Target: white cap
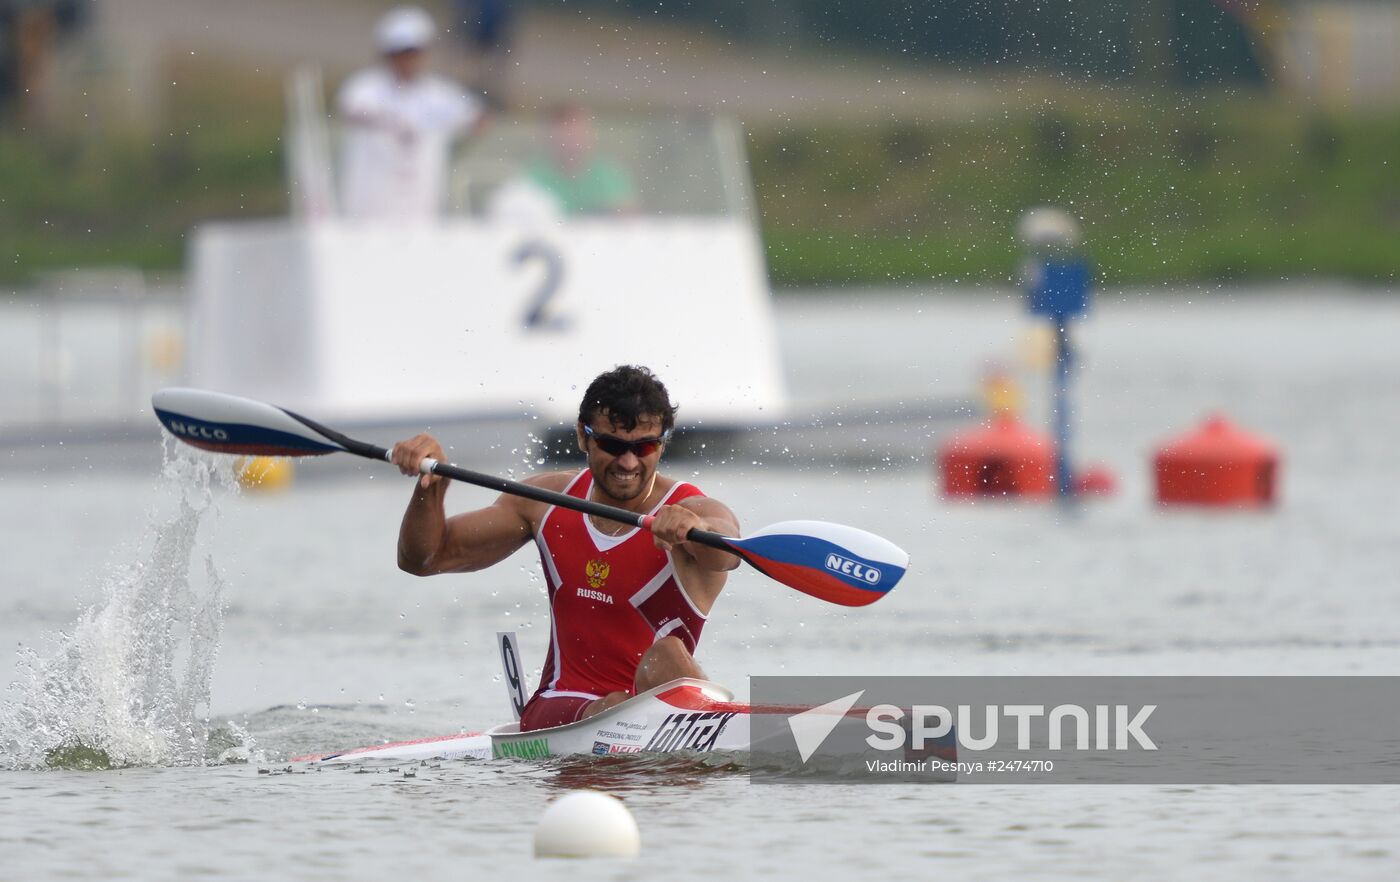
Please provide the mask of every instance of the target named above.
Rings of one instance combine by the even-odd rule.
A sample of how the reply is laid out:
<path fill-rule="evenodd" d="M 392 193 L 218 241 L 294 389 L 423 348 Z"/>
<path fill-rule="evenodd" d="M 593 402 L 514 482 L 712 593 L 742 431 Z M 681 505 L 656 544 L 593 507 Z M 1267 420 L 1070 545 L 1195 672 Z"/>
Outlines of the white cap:
<path fill-rule="evenodd" d="M 435 26 L 429 14 L 419 7 L 405 6 L 392 9 L 381 18 L 376 29 L 376 37 L 379 50 L 385 54 L 408 50 L 425 48 L 432 40 L 435 34 Z"/>
<path fill-rule="evenodd" d="M 1023 242 L 1032 247 L 1069 248 L 1078 244 L 1080 237 L 1079 223 L 1070 215 L 1061 209 L 1053 207 L 1037 207 L 1025 212 L 1018 222 L 1017 233 Z"/>

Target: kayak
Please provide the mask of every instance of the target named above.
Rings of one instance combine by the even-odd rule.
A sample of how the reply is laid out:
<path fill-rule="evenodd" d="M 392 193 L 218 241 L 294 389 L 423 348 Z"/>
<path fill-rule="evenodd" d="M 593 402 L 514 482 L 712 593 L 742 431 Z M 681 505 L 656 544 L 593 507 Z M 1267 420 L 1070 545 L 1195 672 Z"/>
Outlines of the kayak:
<path fill-rule="evenodd" d="M 522 732 L 514 721 L 483 732 L 448 735 L 298 757 L 292 761 L 322 765 L 378 761 L 416 761 L 432 759 L 526 760 L 631 754 L 749 754 L 764 746 L 754 739 L 774 743 L 774 750 L 783 750 L 779 742 L 790 745 L 787 721 L 802 713 L 820 713 L 825 709 L 796 706 L 758 706 L 736 702 L 730 690 L 709 681 L 687 678 L 671 681 L 586 719 L 558 727 Z M 866 744 L 865 709 L 847 707 L 830 712 L 841 719 L 831 720 L 823 752 L 856 755 L 874 753 Z M 955 746 L 932 751 L 942 758 L 955 758 Z"/>
<path fill-rule="evenodd" d="M 434 737 L 297 758 L 293 761 L 321 763 L 373 760 L 472 759 L 538 759 L 584 755 L 608 755 L 653 752 L 746 752 L 750 747 L 752 706 L 735 702 L 732 692 L 716 684 L 699 679 L 678 679 L 629 699 L 595 716 L 562 726 L 523 732 L 515 722 L 500 725 L 483 732 Z"/>

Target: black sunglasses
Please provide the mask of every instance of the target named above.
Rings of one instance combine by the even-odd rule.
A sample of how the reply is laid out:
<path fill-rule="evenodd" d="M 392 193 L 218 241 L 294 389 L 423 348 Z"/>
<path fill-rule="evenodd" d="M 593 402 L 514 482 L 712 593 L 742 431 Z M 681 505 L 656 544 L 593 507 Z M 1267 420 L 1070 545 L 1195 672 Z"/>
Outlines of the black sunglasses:
<path fill-rule="evenodd" d="M 596 432 L 589 426 L 585 425 L 583 429 L 585 436 L 592 439 L 604 452 L 614 457 L 620 457 L 629 451 L 639 458 L 644 458 L 654 453 L 667 443 L 670 435 L 666 433 L 661 436 L 630 441 L 613 436 Z"/>

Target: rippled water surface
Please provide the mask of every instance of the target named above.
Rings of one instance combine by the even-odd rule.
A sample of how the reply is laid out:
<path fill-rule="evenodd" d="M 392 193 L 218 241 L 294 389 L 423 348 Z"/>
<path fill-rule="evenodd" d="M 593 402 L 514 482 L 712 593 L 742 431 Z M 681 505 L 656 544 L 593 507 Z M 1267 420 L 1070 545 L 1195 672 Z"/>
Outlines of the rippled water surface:
<path fill-rule="evenodd" d="M 537 565 L 528 551 L 488 572 L 418 581 L 394 569 L 394 537 L 408 487 L 375 463 L 307 462 L 290 493 L 230 494 L 216 472 L 163 477 L 159 444 L 115 455 L 99 446 L 9 452 L 0 469 L 0 533 L 6 537 L 0 596 L 0 680 L 17 683 L 0 720 L 0 765 L 33 765 L 39 721 L 106 735 L 141 765 L 109 771 L 0 770 L 0 878 L 458 878 L 490 872 L 521 878 L 579 877 L 579 867 L 530 858 L 531 828 L 547 800 L 564 789 L 592 786 L 623 796 L 643 830 L 642 861 L 593 865 L 587 877 L 974 878 L 1381 878 L 1399 858 L 1392 787 L 996 787 L 750 786 L 742 772 L 723 768 L 584 763 L 466 763 L 307 772 L 284 761 L 303 752 L 486 727 L 508 713 L 492 650 L 495 630 L 518 630 L 528 665 L 538 670 L 548 629 Z M 841 448 L 813 446 L 821 430 L 774 434 L 764 453 L 673 467 L 731 505 L 749 528 L 798 516 L 851 523 L 890 537 L 914 554 L 912 573 L 890 598 L 862 611 L 827 607 L 748 572 L 734 575 L 700 647 L 708 674 L 744 694 L 749 674 L 1174 674 L 1396 674 L 1400 664 L 1400 528 L 1393 498 L 1400 460 L 1400 304 L 1394 297 L 1328 292 L 1226 292 L 1106 301 L 1084 329 L 1078 458 L 1112 467 L 1120 492 L 1070 515 L 1052 507 L 948 503 L 936 498 L 926 454 L 956 425 L 920 419 L 839 430 Z M 988 360 L 1009 363 L 1023 380 L 1029 419 L 1044 419 L 1043 375 L 1024 367 L 1036 347 L 1012 298 L 871 297 L 859 311 L 832 297 L 789 298 L 780 303 L 785 359 L 800 412 L 890 403 L 917 410 L 927 399 L 971 395 Z M 1284 458 L 1280 508 L 1270 513 L 1163 512 L 1151 505 L 1147 462 L 1155 444 L 1218 409 L 1280 444 Z M 518 474 L 534 467 L 524 425 L 497 437 L 449 436 L 458 463 Z M 452 509 L 485 502 L 489 494 L 460 486 L 448 496 Z M 88 683 L 80 696 L 54 696 L 59 681 Z"/>

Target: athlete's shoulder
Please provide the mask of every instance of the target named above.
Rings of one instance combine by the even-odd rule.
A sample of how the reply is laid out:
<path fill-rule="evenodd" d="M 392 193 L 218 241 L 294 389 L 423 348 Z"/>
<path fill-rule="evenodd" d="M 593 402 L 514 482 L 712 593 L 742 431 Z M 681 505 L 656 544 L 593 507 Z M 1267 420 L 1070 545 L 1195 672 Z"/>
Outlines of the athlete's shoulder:
<path fill-rule="evenodd" d="M 705 517 L 719 517 L 734 518 L 733 513 L 725 503 L 706 494 L 697 486 L 685 481 L 673 480 L 673 485 L 666 491 L 667 504 L 678 505 L 688 508 Z"/>
<path fill-rule="evenodd" d="M 705 497 L 704 492 L 696 485 L 688 481 L 670 476 L 658 474 L 657 479 L 660 491 L 668 501 L 672 503 L 691 497 Z"/>
<path fill-rule="evenodd" d="M 536 533 L 550 507 L 549 503 L 519 496 L 505 495 L 501 499 L 514 508 L 528 521 L 532 535 Z M 533 487 L 558 493 L 564 493 L 578 473 L 574 472 L 543 472 L 525 478 L 520 482 Z"/>
<path fill-rule="evenodd" d="M 558 492 L 565 490 L 579 475 L 579 471 L 554 471 L 539 473 L 526 478 L 521 482 L 529 485 Z"/>

